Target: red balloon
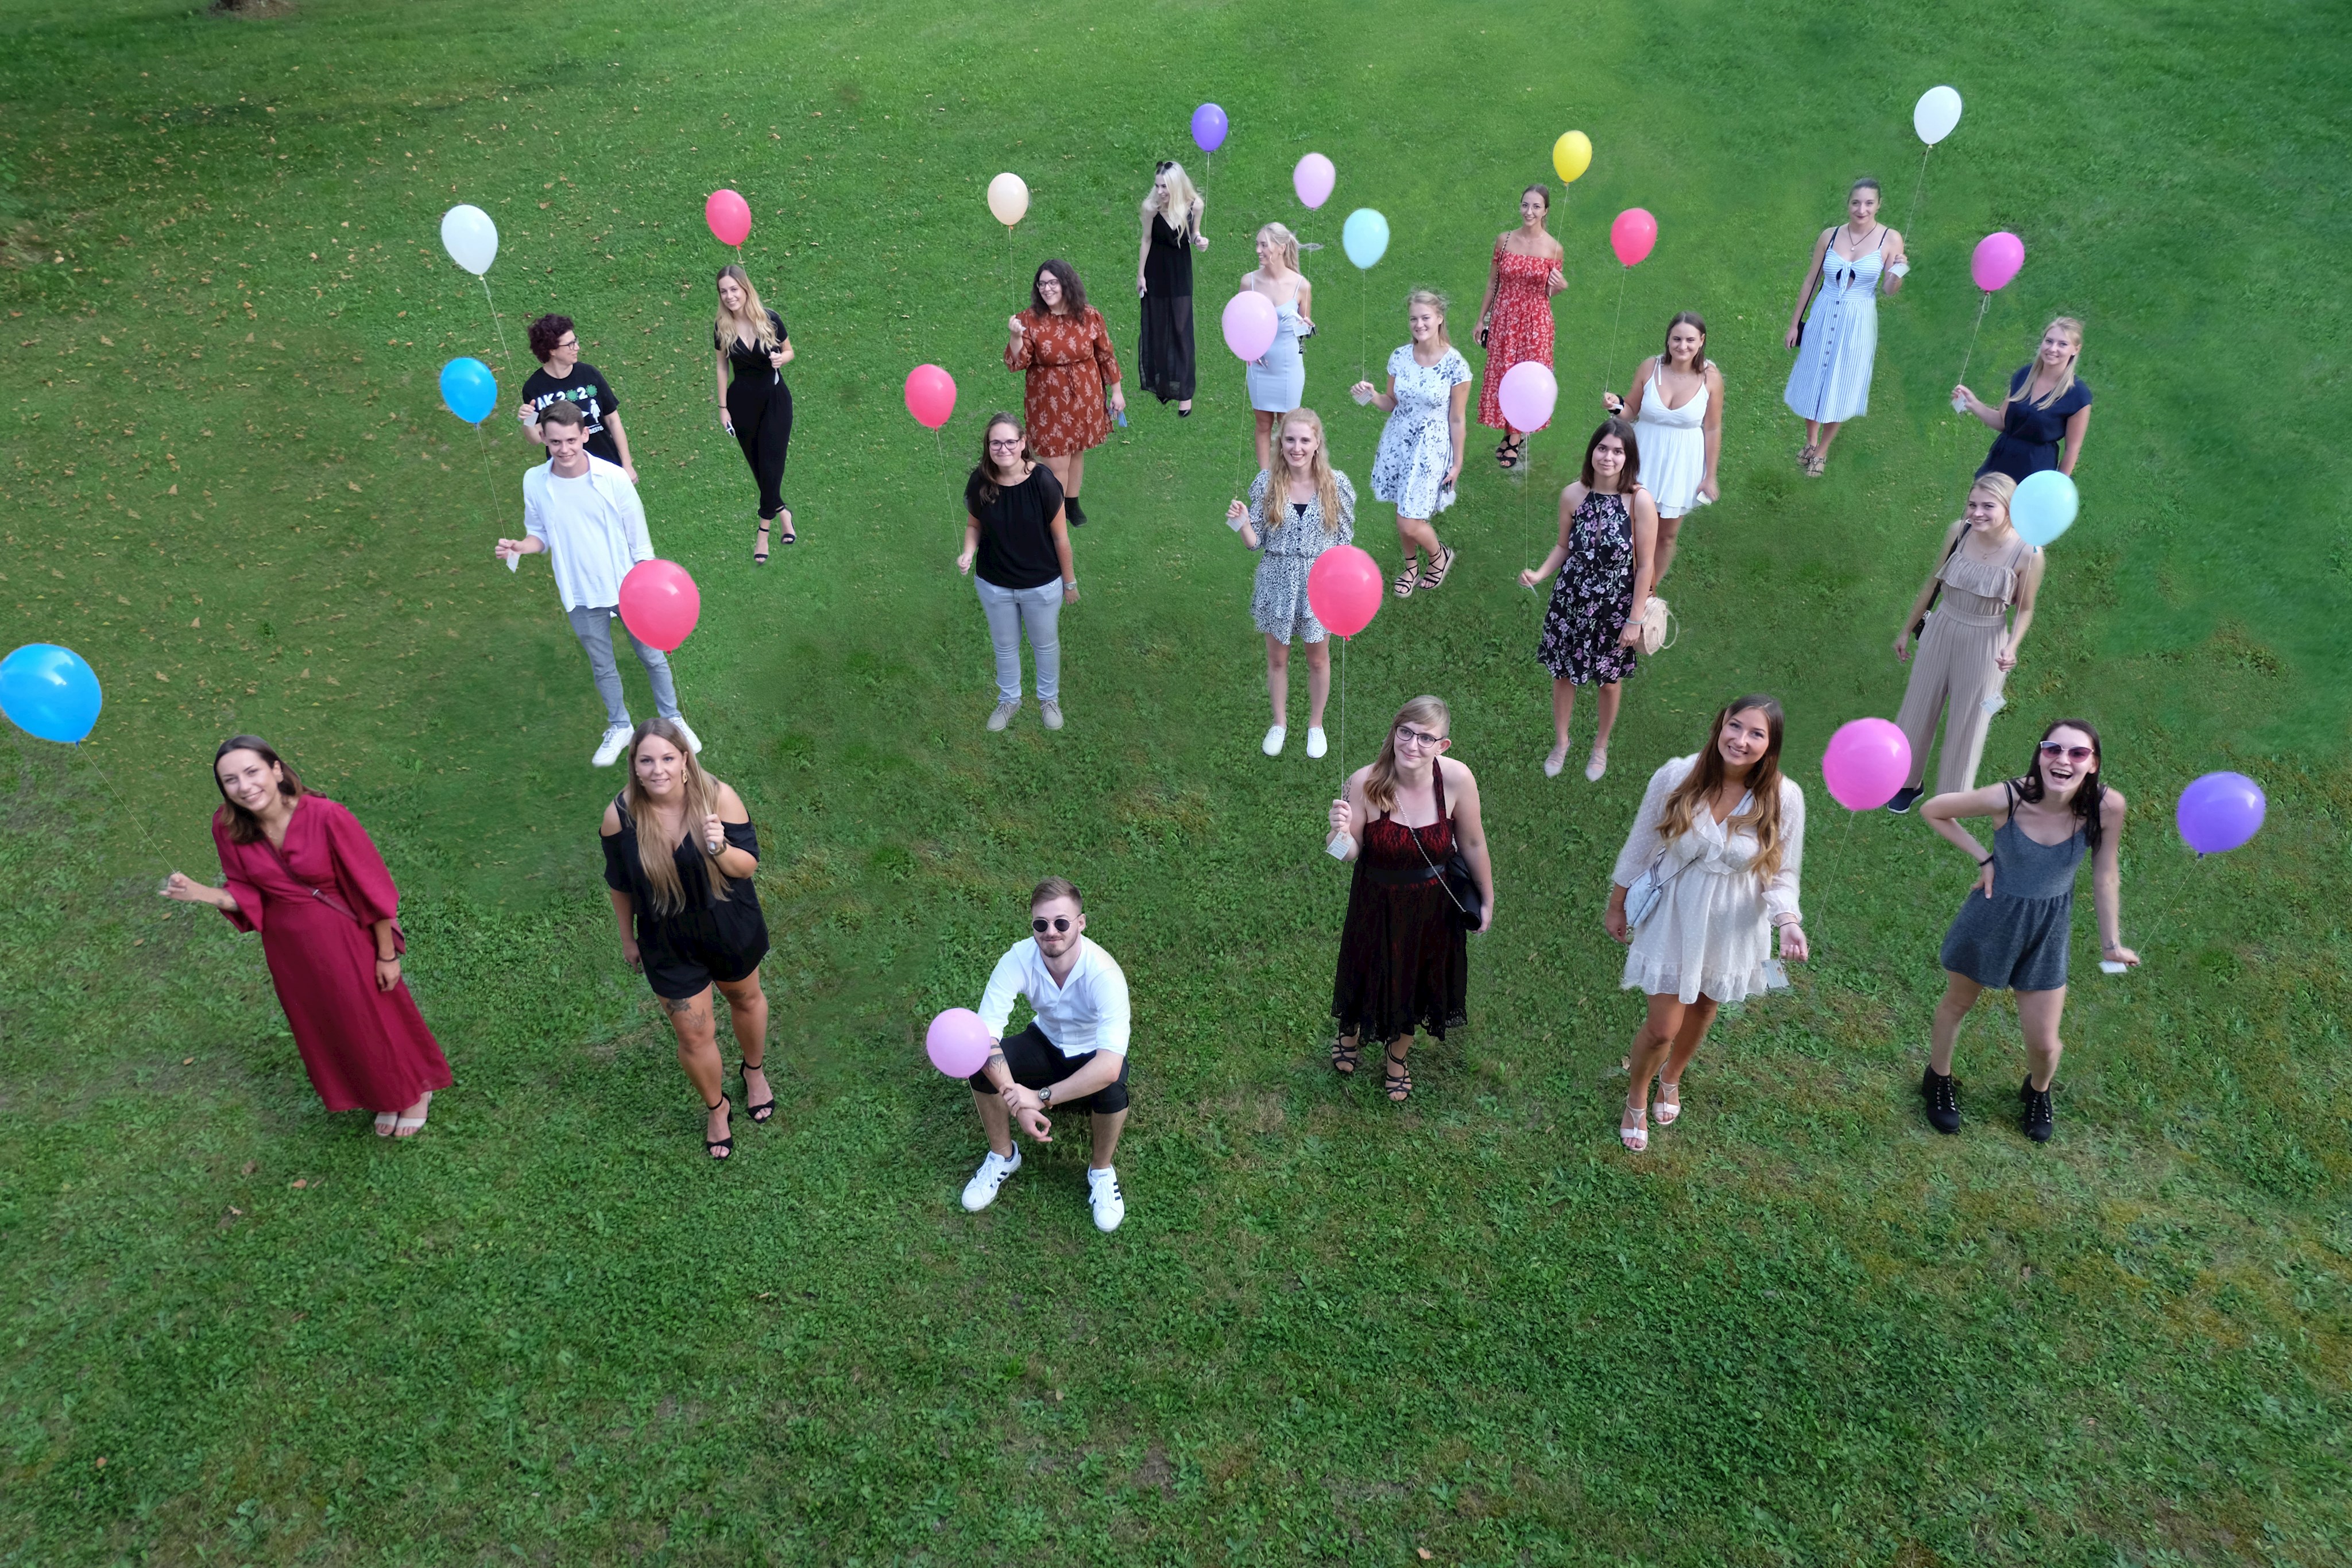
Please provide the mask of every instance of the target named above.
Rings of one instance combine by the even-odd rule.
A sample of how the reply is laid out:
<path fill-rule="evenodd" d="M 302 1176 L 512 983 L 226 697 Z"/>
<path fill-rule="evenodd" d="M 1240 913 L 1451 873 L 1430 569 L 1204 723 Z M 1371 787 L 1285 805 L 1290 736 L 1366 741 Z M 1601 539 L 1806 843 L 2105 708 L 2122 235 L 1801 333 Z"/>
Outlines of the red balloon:
<path fill-rule="evenodd" d="M 698 589 L 686 570 L 673 561 L 656 559 L 638 562 L 625 575 L 619 590 L 619 612 L 626 628 L 637 641 L 667 653 L 677 648 L 693 631 L 698 620 L 700 602 Z"/>
<path fill-rule="evenodd" d="M 957 390 L 951 376 L 941 367 L 928 363 L 919 365 L 908 374 L 903 395 L 908 412 L 923 426 L 935 431 L 942 427 L 952 415 Z"/>
<path fill-rule="evenodd" d="M 1380 566 L 1367 551 L 1351 545 L 1340 545 L 1321 552 L 1310 567 L 1307 591 L 1311 612 L 1328 632 L 1343 638 L 1352 637 L 1370 622 L 1382 601 L 1383 582 Z"/>
<path fill-rule="evenodd" d="M 1657 237 L 1657 224 L 1654 216 L 1645 210 L 1637 207 L 1622 211 L 1612 223 L 1610 233 L 1610 243 L 1618 259 L 1628 267 L 1637 265 L 1650 254 Z"/>
<path fill-rule="evenodd" d="M 722 188 L 711 193 L 706 202 L 705 217 L 709 229 L 721 243 L 732 246 L 740 246 L 748 236 L 751 225 L 751 215 L 745 199 L 734 190 Z"/>

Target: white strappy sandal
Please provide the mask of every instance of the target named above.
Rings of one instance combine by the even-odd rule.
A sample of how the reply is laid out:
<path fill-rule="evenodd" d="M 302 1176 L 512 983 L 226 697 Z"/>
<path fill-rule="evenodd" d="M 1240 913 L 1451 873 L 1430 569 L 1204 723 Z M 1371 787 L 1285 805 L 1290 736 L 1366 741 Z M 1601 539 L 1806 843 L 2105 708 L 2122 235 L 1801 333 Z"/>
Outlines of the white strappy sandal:
<path fill-rule="evenodd" d="M 1621 1116 L 1620 1138 L 1627 1151 L 1638 1153 L 1646 1151 L 1648 1143 L 1648 1133 L 1646 1125 L 1632 1127 L 1623 1126 Z M 1633 1114 L 1643 1116 L 1646 1123 L 1646 1111 L 1635 1111 Z"/>
<path fill-rule="evenodd" d="M 1661 1078 L 1657 1082 L 1659 1097 L 1653 1113 L 1660 1126 L 1672 1125 L 1682 1113 L 1678 1083 L 1670 1083 Z"/>

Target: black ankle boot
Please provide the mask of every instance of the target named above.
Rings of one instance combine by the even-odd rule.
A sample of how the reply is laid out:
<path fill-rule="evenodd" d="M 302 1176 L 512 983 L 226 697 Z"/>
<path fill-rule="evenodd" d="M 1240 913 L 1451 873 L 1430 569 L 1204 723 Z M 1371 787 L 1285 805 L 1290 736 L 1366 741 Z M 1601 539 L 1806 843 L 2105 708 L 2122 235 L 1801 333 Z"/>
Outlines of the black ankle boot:
<path fill-rule="evenodd" d="M 1065 511 L 1067 523 L 1072 527 L 1083 526 L 1087 521 L 1077 496 L 1066 496 L 1066 499 Z"/>
<path fill-rule="evenodd" d="M 2022 1105 L 2021 1126 L 2026 1137 L 2037 1143 L 2047 1143 L 2053 1134 L 2054 1114 L 2051 1089 L 2034 1090 L 2029 1075 L 2021 1083 L 2020 1096 Z"/>
<path fill-rule="evenodd" d="M 1957 1134 L 1960 1124 L 1955 1078 L 1947 1074 L 1937 1074 L 1931 1066 L 1925 1070 L 1921 1087 L 1927 1120 L 1937 1132 L 1948 1134 Z"/>

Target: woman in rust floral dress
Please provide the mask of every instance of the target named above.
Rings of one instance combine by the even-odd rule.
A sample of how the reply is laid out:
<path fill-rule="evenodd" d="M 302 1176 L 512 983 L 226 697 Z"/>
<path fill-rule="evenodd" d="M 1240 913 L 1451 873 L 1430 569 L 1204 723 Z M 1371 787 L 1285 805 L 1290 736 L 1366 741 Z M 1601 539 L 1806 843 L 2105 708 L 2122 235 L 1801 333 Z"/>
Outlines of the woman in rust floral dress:
<path fill-rule="evenodd" d="M 1549 207 L 1548 187 L 1537 183 L 1525 188 L 1520 200 L 1521 227 L 1497 236 L 1475 337 L 1487 351 L 1479 400 L 1479 423 L 1506 433 L 1496 451 L 1497 463 L 1506 470 L 1517 467 L 1524 455 L 1525 434 L 1511 429 L 1502 412 L 1498 395 L 1504 377 L 1514 365 L 1532 360 L 1549 368 L 1553 361 L 1554 325 L 1549 307 L 1550 297 L 1567 287 L 1561 268 L 1564 248 L 1544 227 Z"/>
<path fill-rule="evenodd" d="M 1024 411 L 1031 451 L 1060 482 L 1069 526 L 1086 522 L 1079 497 L 1086 453 L 1107 439 L 1111 425 L 1104 400 L 1123 416 L 1125 405 L 1120 372 L 1104 319 L 1086 299 L 1081 282 L 1066 262 L 1052 258 L 1042 264 L 1034 280 L 1032 308 L 1009 319 L 1010 339 L 1005 355 L 1008 369 L 1025 372 Z"/>

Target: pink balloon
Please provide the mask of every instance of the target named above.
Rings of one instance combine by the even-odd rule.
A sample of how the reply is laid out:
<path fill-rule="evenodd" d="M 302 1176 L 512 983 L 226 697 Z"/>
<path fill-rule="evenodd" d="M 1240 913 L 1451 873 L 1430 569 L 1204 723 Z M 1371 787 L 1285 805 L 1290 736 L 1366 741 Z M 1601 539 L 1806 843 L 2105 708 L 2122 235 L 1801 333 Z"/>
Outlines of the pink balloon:
<path fill-rule="evenodd" d="M 1537 361 L 1525 361 L 1512 366 L 1505 375 L 1498 390 L 1498 399 L 1505 418 L 1512 428 L 1524 433 L 1546 428 L 1553 413 L 1558 392 L 1556 379 L 1550 368 Z"/>
<path fill-rule="evenodd" d="M 739 247 L 747 237 L 751 225 L 751 215 L 745 199 L 732 189 L 722 188 L 711 193 L 706 202 L 705 215 L 709 229 L 721 243 Z"/>
<path fill-rule="evenodd" d="M 2009 231 L 1996 231 L 1980 240 L 1974 250 L 1971 262 L 1971 276 L 1980 289 L 1989 293 L 2004 287 L 2021 270 L 2024 257 L 2024 247 L 2021 238 Z"/>
<path fill-rule="evenodd" d="M 1629 267 L 1637 265 L 1650 254 L 1657 237 L 1657 224 L 1654 216 L 1645 210 L 1636 207 L 1621 212 L 1613 221 L 1610 232 L 1610 241 L 1612 250 L 1622 264 Z"/>
<path fill-rule="evenodd" d="M 1911 769 L 1912 758 L 1908 739 L 1899 727 L 1883 718 L 1867 717 L 1843 724 L 1834 733 L 1823 758 L 1822 772 L 1830 794 L 1851 810 L 1874 810 L 1888 803 L 1904 785 Z"/>
<path fill-rule="evenodd" d="M 927 363 L 917 367 L 908 374 L 903 395 L 908 412 L 924 427 L 937 431 L 952 416 L 957 390 L 951 376 L 940 366 Z"/>
<path fill-rule="evenodd" d="M 640 642 L 665 652 L 674 651 L 689 636 L 698 620 L 700 602 L 698 589 L 686 570 L 673 561 L 656 559 L 638 562 L 625 574 L 619 590 L 619 613 L 631 634 Z"/>
<path fill-rule="evenodd" d="M 1311 612 L 1330 633 L 1345 638 L 1352 637 L 1370 623 L 1382 602 L 1383 580 L 1379 564 L 1366 550 L 1351 545 L 1339 545 L 1321 552 L 1310 566 L 1307 590 Z"/>
<path fill-rule="evenodd" d="M 950 1078 L 966 1079 L 983 1067 L 994 1040 L 977 1013 L 968 1009 L 950 1008 L 937 1015 L 929 1027 L 926 1039 L 927 1054 L 935 1067 Z"/>
<path fill-rule="evenodd" d="M 1223 335 L 1231 351 L 1246 362 L 1264 357 L 1277 335 L 1279 324 L 1276 308 L 1265 297 L 1254 291 L 1244 290 L 1233 298 L 1223 309 L 1222 319 Z"/>
<path fill-rule="evenodd" d="M 1294 170 L 1294 188 L 1301 203 L 1310 210 L 1319 209 L 1331 195 L 1336 182 L 1336 172 L 1331 160 L 1318 152 L 1310 152 L 1300 160 Z"/>

